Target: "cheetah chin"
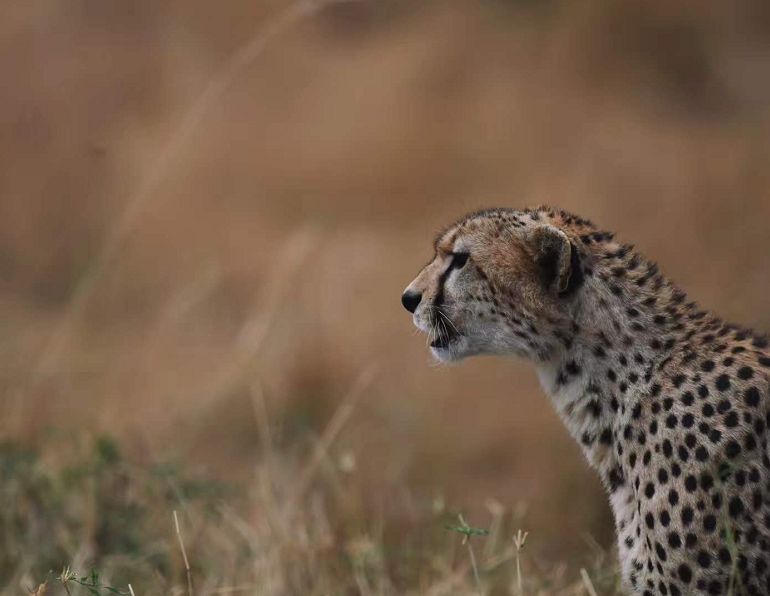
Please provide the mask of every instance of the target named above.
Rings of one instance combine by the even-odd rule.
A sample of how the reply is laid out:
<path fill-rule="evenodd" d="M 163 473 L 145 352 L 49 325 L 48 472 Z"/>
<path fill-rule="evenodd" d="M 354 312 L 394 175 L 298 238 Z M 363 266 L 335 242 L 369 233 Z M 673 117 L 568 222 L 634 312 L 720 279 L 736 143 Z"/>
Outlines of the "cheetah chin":
<path fill-rule="evenodd" d="M 765 337 L 702 310 L 659 272 L 657 265 L 579 216 L 547 207 L 526 210 L 494 209 L 470 214 L 442 231 L 434 242 L 434 257 L 405 290 L 401 299 L 419 329 L 429 334 L 433 357 L 446 363 L 479 354 L 509 355 L 532 360 L 544 391 L 606 487 L 615 520 L 624 589 L 631 594 L 673 596 L 690 594 L 770 596 L 770 461 L 767 438 L 770 419 L 770 345 Z"/>

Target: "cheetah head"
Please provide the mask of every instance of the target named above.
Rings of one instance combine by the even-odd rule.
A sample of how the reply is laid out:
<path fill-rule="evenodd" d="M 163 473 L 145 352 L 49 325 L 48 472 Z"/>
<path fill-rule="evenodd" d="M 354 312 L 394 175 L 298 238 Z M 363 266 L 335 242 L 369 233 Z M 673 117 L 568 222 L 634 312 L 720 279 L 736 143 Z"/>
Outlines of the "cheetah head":
<path fill-rule="evenodd" d="M 565 231 L 540 217 L 540 213 L 509 210 L 494 210 L 473 214 L 455 223 L 439 235 L 435 242 L 435 255 L 403 292 L 402 304 L 412 314 L 415 326 L 430 336 L 430 349 L 436 359 L 443 362 L 456 361 L 472 355 L 492 354 L 521 356 L 540 361 L 549 359 L 554 346 L 569 333 L 572 309 L 582 281 L 578 252 Z"/>

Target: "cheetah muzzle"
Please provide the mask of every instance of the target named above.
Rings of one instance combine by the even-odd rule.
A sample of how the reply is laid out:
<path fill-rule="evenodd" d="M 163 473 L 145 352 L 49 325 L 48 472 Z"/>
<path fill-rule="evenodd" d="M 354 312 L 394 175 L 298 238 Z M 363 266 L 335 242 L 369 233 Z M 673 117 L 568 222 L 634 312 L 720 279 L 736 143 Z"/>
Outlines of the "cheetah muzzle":
<path fill-rule="evenodd" d="M 477 354 L 513 355 L 533 361 L 543 389 L 607 489 L 615 520 L 624 587 L 630 593 L 643 595 L 742 594 L 770 596 L 770 462 L 767 435 L 770 424 L 770 354 L 767 338 L 701 310 L 658 271 L 657 265 L 581 217 L 547 207 L 526 210 L 496 209 L 471 214 L 445 229 L 434 241 L 435 256 L 403 293 L 402 302 L 419 329 L 429 334 L 431 353 L 441 361 L 456 361 Z"/>

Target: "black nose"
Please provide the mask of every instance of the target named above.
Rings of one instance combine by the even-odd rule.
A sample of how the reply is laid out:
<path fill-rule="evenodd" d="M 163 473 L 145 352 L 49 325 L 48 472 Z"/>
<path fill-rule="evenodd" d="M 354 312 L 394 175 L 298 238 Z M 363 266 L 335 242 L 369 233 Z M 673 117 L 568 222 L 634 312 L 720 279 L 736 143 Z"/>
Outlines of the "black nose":
<path fill-rule="evenodd" d="M 407 291 L 402 294 L 401 300 L 403 305 L 410 313 L 414 313 L 421 301 L 421 293 Z"/>

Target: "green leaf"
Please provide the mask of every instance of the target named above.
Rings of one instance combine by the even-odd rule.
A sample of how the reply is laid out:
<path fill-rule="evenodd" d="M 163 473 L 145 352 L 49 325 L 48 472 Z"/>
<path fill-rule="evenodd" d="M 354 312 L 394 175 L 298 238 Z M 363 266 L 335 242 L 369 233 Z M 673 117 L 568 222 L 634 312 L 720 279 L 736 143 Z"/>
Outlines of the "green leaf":
<path fill-rule="evenodd" d="M 455 526 L 445 525 L 444 529 L 461 533 L 469 536 L 472 535 L 478 535 L 483 536 L 489 534 L 489 530 L 484 529 L 480 529 L 468 527 L 467 528 Z"/>

